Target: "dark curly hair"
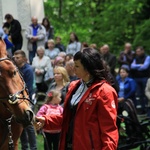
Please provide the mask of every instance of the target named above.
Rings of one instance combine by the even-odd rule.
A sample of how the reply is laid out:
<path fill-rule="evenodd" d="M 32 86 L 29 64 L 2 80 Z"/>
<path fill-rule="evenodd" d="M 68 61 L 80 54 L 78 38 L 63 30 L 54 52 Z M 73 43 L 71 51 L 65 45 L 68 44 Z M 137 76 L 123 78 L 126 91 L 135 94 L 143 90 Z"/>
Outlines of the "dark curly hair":
<path fill-rule="evenodd" d="M 102 58 L 100 54 L 97 50 L 96 50 L 92 48 L 89 47 L 85 48 L 81 51 L 77 52 L 74 56 L 74 61 L 79 60 L 80 60 L 80 61 L 83 66 L 90 74 L 95 80 L 102 80 L 104 79 L 113 86 L 114 86 L 114 81 L 110 72 L 108 68 L 105 64 L 103 59 Z"/>

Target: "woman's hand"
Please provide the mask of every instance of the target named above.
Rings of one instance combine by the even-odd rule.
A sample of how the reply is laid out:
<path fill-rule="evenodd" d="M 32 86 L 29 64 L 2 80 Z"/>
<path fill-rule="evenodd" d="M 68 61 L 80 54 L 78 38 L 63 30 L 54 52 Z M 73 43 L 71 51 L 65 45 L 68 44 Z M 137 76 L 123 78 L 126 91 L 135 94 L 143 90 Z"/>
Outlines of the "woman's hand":
<path fill-rule="evenodd" d="M 44 126 L 45 122 L 45 118 L 43 117 L 35 117 L 36 119 L 36 123 L 34 125 L 37 131 L 38 130 L 40 129 Z"/>
<path fill-rule="evenodd" d="M 41 75 L 43 73 L 38 69 L 35 70 L 36 75 Z"/>

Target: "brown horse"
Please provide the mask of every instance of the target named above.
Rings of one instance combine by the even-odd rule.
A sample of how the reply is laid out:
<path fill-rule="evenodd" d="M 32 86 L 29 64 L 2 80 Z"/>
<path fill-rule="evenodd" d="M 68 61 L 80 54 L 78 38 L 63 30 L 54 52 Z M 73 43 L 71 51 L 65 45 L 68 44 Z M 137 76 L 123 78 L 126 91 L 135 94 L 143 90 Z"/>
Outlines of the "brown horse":
<path fill-rule="evenodd" d="M 28 92 L 26 88 L 25 83 L 17 68 L 12 61 L 12 60 L 7 57 L 7 53 L 6 48 L 4 41 L 0 38 L 0 150 L 17 150 L 18 148 L 18 138 L 20 137 L 23 127 L 25 127 L 31 124 L 34 119 L 34 114 L 30 108 L 30 102 Z"/>

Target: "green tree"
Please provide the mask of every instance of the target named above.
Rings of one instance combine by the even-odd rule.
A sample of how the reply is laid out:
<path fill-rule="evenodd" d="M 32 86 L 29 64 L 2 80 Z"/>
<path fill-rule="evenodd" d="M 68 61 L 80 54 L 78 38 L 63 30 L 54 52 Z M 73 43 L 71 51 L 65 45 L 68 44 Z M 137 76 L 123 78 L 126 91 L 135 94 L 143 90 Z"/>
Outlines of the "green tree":
<path fill-rule="evenodd" d="M 150 4 L 149 0 L 82 0 L 80 1 L 76 0 L 72 1 L 64 0 L 48 0 L 45 4 L 45 15 L 48 16 L 55 30 L 55 35 L 60 35 L 62 38 L 64 43 L 67 45 L 69 40 L 69 35 L 72 31 L 76 32 L 81 42 L 86 42 L 90 44 L 95 42 L 99 47 L 106 43 L 110 45 L 112 51 L 117 55 L 123 48 L 124 42 L 129 42 L 133 43 L 134 48 L 139 44 L 148 48 L 149 38 L 149 23 L 150 25 L 149 16 L 149 12 Z"/>

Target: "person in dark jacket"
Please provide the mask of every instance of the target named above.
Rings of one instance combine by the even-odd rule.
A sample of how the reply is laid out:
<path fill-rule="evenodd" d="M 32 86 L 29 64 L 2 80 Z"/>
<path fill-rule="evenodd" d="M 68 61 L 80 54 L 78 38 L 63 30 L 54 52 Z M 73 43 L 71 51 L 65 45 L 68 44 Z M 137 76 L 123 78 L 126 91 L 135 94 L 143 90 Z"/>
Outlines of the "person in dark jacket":
<path fill-rule="evenodd" d="M 118 64 L 120 65 L 119 68 L 123 65 L 128 65 L 130 67 L 131 64 L 135 56 L 135 52 L 132 50 L 131 45 L 130 43 L 125 43 L 124 50 L 122 51 L 121 52 L 118 59 Z"/>
<path fill-rule="evenodd" d="M 115 77 L 116 75 L 115 69 L 117 61 L 116 56 L 111 53 L 110 54 L 110 49 L 108 45 L 107 44 L 103 45 L 100 49 L 100 53 L 104 61 L 106 62 L 110 69 L 111 74 Z"/>
<path fill-rule="evenodd" d="M 21 49 L 22 47 L 23 42 L 23 38 L 21 33 L 22 29 L 20 22 L 18 20 L 14 19 L 12 15 L 10 14 L 6 14 L 5 17 L 6 22 L 4 23 L 3 28 L 5 27 L 9 29 L 9 34 L 8 34 L 9 36 L 8 37 L 11 42 L 12 40 L 12 42 L 14 46 L 12 51 L 13 55 L 15 51 Z"/>
<path fill-rule="evenodd" d="M 61 37 L 57 36 L 55 39 L 55 44 L 56 42 L 55 47 L 56 48 L 57 48 L 61 51 L 59 52 L 64 51 L 65 53 L 65 47 L 61 42 Z"/>
<path fill-rule="evenodd" d="M 136 53 L 135 51 L 136 55 L 135 58 L 132 63 L 131 66 L 131 73 L 132 77 L 135 81 L 137 85 L 136 93 L 136 97 L 138 97 L 140 101 L 140 105 L 142 106 L 142 112 L 140 113 L 144 114 L 147 113 L 146 106 L 148 102 L 147 97 L 145 95 L 145 90 L 147 81 L 150 76 L 150 56 L 146 55 L 144 48 L 140 46 L 136 48 Z"/>
<path fill-rule="evenodd" d="M 29 93 L 30 100 L 31 100 L 33 104 L 34 102 L 32 100 L 33 89 L 33 85 L 34 75 L 33 70 L 30 64 L 27 63 L 27 59 L 24 51 L 20 50 L 16 50 L 18 51 L 15 51 L 14 55 L 14 59 L 16 63 L 22 74 L 24 80 L 28 89 Z M 35 133 L 33 125 L 29 125 L 28 127 L 24 128 L 23 132 L 22 133 L 20 138 L 22 149 L 22 150 L 26 150 L 30 145 L 30 150 L 37 150 L 36 136 Z"/>

